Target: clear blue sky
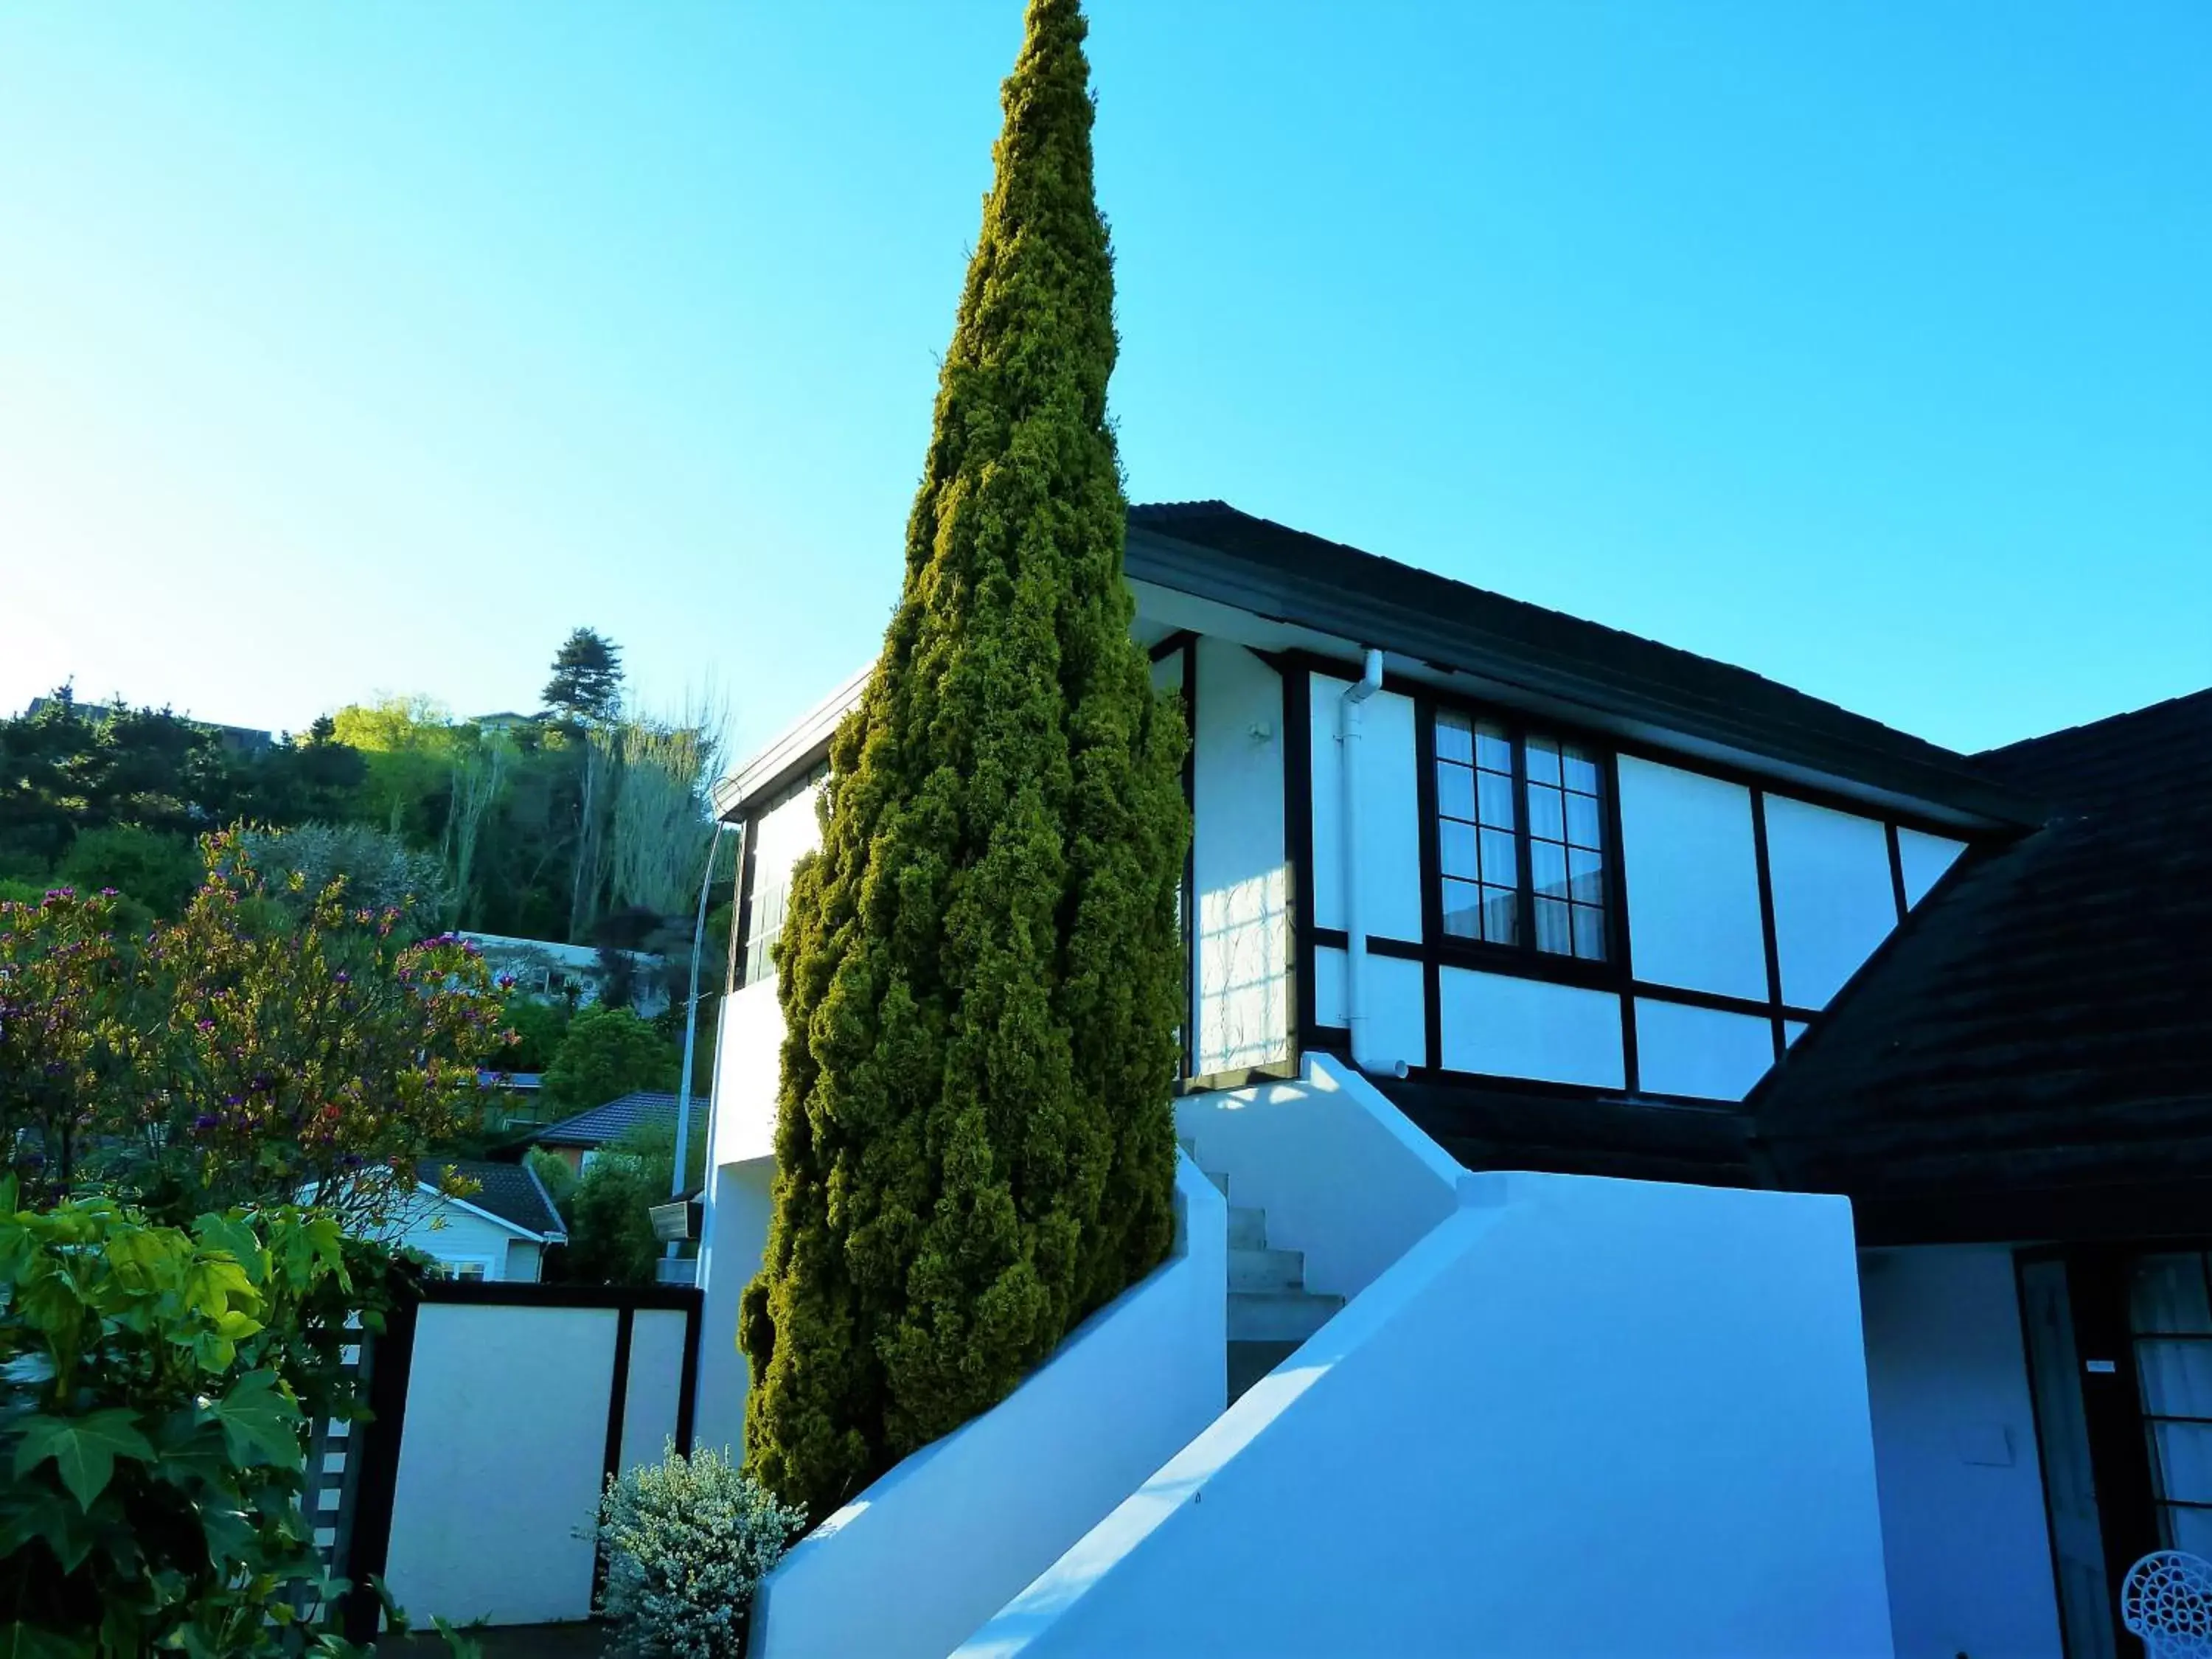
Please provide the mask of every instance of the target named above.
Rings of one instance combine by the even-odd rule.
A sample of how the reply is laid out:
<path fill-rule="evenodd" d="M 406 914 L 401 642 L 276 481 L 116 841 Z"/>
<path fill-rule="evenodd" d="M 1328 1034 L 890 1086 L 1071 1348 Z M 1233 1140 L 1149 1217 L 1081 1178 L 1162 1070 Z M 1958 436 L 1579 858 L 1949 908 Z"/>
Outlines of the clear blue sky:
<path fill-rule="evenodd" d="M 1118 243 L 1122 356 L 1113 392 L 1133 498 L 1218 497 L 1304 528 L 1750 666 L 1936 740 L 1972 749 L 2212 684 L 2212 6 L 2170 3 L 1343 5 L 1103 0 L 1093 27 L 1100 191 Z M 896 588 L 902 532 L 1020 22 L 1016 4 L 475 4 L 3 9 L 0 22 L 0 705 L 14 708 L 61 678 L 231 722 L 288 726 L 377 690 L 430 693 L 465 714 L 532 706 L 554 643 L 578 622 L 615 635 L 653 701 L 710 681 L 734 703 L 740 745 L 763 739 L 874 651 Z"/>

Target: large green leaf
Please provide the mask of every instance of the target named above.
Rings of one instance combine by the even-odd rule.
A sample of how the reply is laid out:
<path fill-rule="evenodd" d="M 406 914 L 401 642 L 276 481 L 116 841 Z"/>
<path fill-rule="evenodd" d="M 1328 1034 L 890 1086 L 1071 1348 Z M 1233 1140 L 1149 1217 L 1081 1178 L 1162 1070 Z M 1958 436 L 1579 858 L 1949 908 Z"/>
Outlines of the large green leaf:
<path fill-rule="evenodd" d="M 119 1456 L 148 1462 L 155 1458 L 155 1450 L 137 1425 L 136 1414 L 125 1409 L 111 1408 L 70 1419 L 36 1416 L 25 1424 L 15 1461 L 15 1473 L 19 1478 L 46 1458 L 53 1458 L 63 1484 L 87 1511 L 112 1479 L 115 1458 Z"/>
<path fill-rule="evenodd" d="M 305 1420 L 297 1407 L 282 1391 L 276 1372 L 262 1369 L 240 1378 L 223 1397 L 210 1401 L 206 1408 L 211 1419 L 220 1424 L 234 1458 L 245 1464 L 298 1465 L 303 1455 L 299 1431 Z"/>
<path fill-rule="evenodd" d="M 251 1282 L 258 1285 L 266 1278 L 267 1257 L 252 1228 L 240 1218 L 209 1212 L 198 1218 L 192 1224 L 192 1232 L 205 1249 L 226 1253 L 236 1260 Z"/>
<path fill-rule="evenodd" d="M 46 1486 L 17 1480 L 0 1492 L 0 1556 L 11 1555 L 34 1540 L 45 1541 L 65 1572 L 74 1571 L 93 1547 L 93 1531 L 82 1513 Z"/>
<path fill-rule="evenodd" d="M 0 1659 L 88 1659 L 94 1650 L 90 1641 L 20 1623 L 11 1623 L 0 1626 Z"/>

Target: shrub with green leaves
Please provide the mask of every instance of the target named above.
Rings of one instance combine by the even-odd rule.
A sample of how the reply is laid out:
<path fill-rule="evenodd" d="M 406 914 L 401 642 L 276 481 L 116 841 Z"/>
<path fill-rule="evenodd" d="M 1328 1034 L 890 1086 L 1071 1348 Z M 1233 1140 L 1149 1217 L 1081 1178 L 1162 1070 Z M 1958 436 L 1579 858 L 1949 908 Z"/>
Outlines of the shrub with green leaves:
<path fill-rule="evenodd" d="M 608 1559 L 599 1609 L 614 1625 L 615 1652 L 641 1659 L 735 1659 L 745 1652 L 747 1624 L 754 1591 L 805 1528 L 804 1512 L 784 1504 L 736 1468 L 726 1451 L 702 1449 L 686 1458 L 671 1441 L 660 1464 L 638 1468 L 609 1481 L 598 1511 L 598 1536 Z"/>
<path fill-rule="evenodd" d="M 343 1238 L 334 1218 L 297 1211 L 203 1215 L 188 1229 L 151 1224 L 142 1212 L 101 1198 L 64 1202 L 44 1212 L 19 1211 L 14 1180 L 0 1179 L 0 1653 L 27 1656 L 138 1656 L 162 1648 L 203 1657 L 347 1652 L 315 1626 L 336 1593 L 312 1547 L 312 1522 L 301 1509 L 309 1418 L 360 1415 L 338 1361 L 350 1310 L 374 1329 L 389 1258 L 374 1246 Z"/>

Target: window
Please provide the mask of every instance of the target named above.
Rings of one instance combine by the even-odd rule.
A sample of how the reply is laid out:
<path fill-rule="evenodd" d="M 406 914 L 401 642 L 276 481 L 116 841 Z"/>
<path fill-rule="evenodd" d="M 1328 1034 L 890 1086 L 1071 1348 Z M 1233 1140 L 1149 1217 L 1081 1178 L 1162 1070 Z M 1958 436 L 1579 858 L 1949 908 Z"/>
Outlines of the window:
<path fill-rule="evenodd" d="M 792 871 L 799 858 L 819 844 L 814 799 L 817 787 L 828 774 L 823 763 L 775 798 L 751 822 L 748 833 L 750 889 L 738 978 L 740 989 L 773 975 L 772 948 L 785 921 Z"/>
<path fill-rule="evenodd" d="M 1538 951 L 1595 962 L 1607 958 L 1605 853 L 1601 769 L 1597 755 L 1581 745 L 1542 735 L 1516 736 L 1498 724 L 1444 709 L 1435 719 L 1438 863 L 1443 931 L 1453 937 L 1509 946 L 1531 943 Z"/>
<path fill-rule="evenodd" d="M 437 1261 L 429 1268 L 429 1276 L 439 1279 L 463 1282 L 483 1283 L 488 1279 L 489 1261 L 482 1258 L 456 1258 Z"/>

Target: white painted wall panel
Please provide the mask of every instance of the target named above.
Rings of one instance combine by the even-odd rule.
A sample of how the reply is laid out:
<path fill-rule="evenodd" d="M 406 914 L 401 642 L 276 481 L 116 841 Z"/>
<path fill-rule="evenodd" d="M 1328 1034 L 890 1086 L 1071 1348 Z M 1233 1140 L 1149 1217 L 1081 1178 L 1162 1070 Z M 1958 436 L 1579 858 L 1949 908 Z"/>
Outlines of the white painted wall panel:
<path fill-rule="evenodd" d="M 2002 1248 L 1927 1247 L 1864 1253 L 1862 1261 L 1866 1355 L 1895 1650 L 1900 1659 L 1950 1659 L 1961 1653 L 2018 1659 L 2059 1659 L 2061 1644 L 2037 1440 L 2011 1254 Z"/>
<path fill-rule="evenodd" d="M 1425 976 L 1421 963 L 1402 958 L 1381 957 L 1369 953 L 1367 982 L 1371 1058 L 1377 1061 L 1403 1060 L 1408 1066 L 1427 1065 Z M 1346 951 L 1320 946 L 1315 952 L 1316 1023 L 1340 1027 L 1346 1024 Z"/>
<path fill-rule="evenodd" d="M 1765 1002 L 1768 994 L 1750 793 L 1746 787 L 1623 755 L 1618 763 L 1624 864 L 1632 960 L 1638 979 Z"/>
<path fill-rule="evenodd" d="M 775 1162 L 772 1156 L 718 1166 L 712 1174 L 704 1217 L 696 1281 L 702 1295 L 702 1334 L 695 1403 L 694 1438 L 696 1446 L 741 1450 L 749 1368 L 744 1353 L 735 1346 L 738 1310 L 744 1289 L 761 1267 L 772 1214 Z"/>
<path fill-rule="evenodd" d="M 1290 1054 L 1289 879 L 1285 852 L 1282 686 L 1279 675 L 1247 649 L 1226 641 L 1202 638 L 1197 644 L 1196 742 L 1194 767 L 1194 875 L 1199 1017 L 1196 1071 L 1204 1075 L 1284 1061 Z"/>
<path fill-rule="evenodd" d="M 1774 1063 L 1772 1026 L 1766 1018 L 1639 998 L 1636 1004 L 1639 1087 L 1645 1091 L 1718 1100 L 1741 1100 Z"/>
<path fill-rule="evenodd" d="M 1898 833 L 1904 886 L 1908 906 L 1917 906 L 1965 849 L 1965 842 L 1901 827 Z"/>
<path fill-rule="evenodd" d="M 1421 939 L 1420 836 L 1413 702 L 1397 694 L 1379 691 L 1366 702 L 1360 764 L 1363 799 L 1360 838 L 1364 921 L 1369 934 L 1412 942 Z M 1344 927 L 1341 840 L 1342 793 L 1338 704 L 1352 680 L 1315 674 L 1310 681 L 1315 902 L 1316 925 L 1332 929 Z"/>
<path fill-rule="evenodd" d="M 1440 975 L 1442 1065 L 1450 1069 L 1603 1087 L 1625 1086 L 1619 997 L 1613 993 L 1447 967 Z"/>
<path fill-rule="evenodd" d="M 715 1054 L 709 1165 L 732 1164 L 773 1154 L 780 1083 L 781 1048 L 786 1028 L 773 975 L 722 998 Z"/>
<path fill-rule="evenodd" d="M 685 1316 L 674 1310 L 638 1310 L 634 1315 L 619 1460 L 623 1469 L 659 1462 L 675 1432 L 682 1380 Z"/>
<path fill-rule="evenodd" d="M 617 1322 L 614 1310 L 428 1304 L 419 1311 L 395 1492 L 386 1578 L 398 1603 L 421 1625 L 438 1615 L 460 1624 L 482 1617 L 495 1624 L 548 1622 L 589 1616 L 593 1546 L 574 1534 L 587 1524 L 600 1492 Z"/>
<path fill-rule="evenodd" d="M 481 1266 L 488 1282 L 509 1278 L 509 1243 L 520 1242 L 513 1231 L 434 1194 L 417 1191 L 379 1236 L 395 1245 L 422 1251 L 436 1261 L 455 1266 L 468 1264 Z"/>
<path fill-rule="evenodd" d="M 1770 793 L 1765 799 L 1768 854 L 1783 999 L 1796 1007 L 1822 1008 L 1897 924 L 1884 824 L 1869 819 Z M 1641 972 L 1641 945 L 1632 946 Z"/>

